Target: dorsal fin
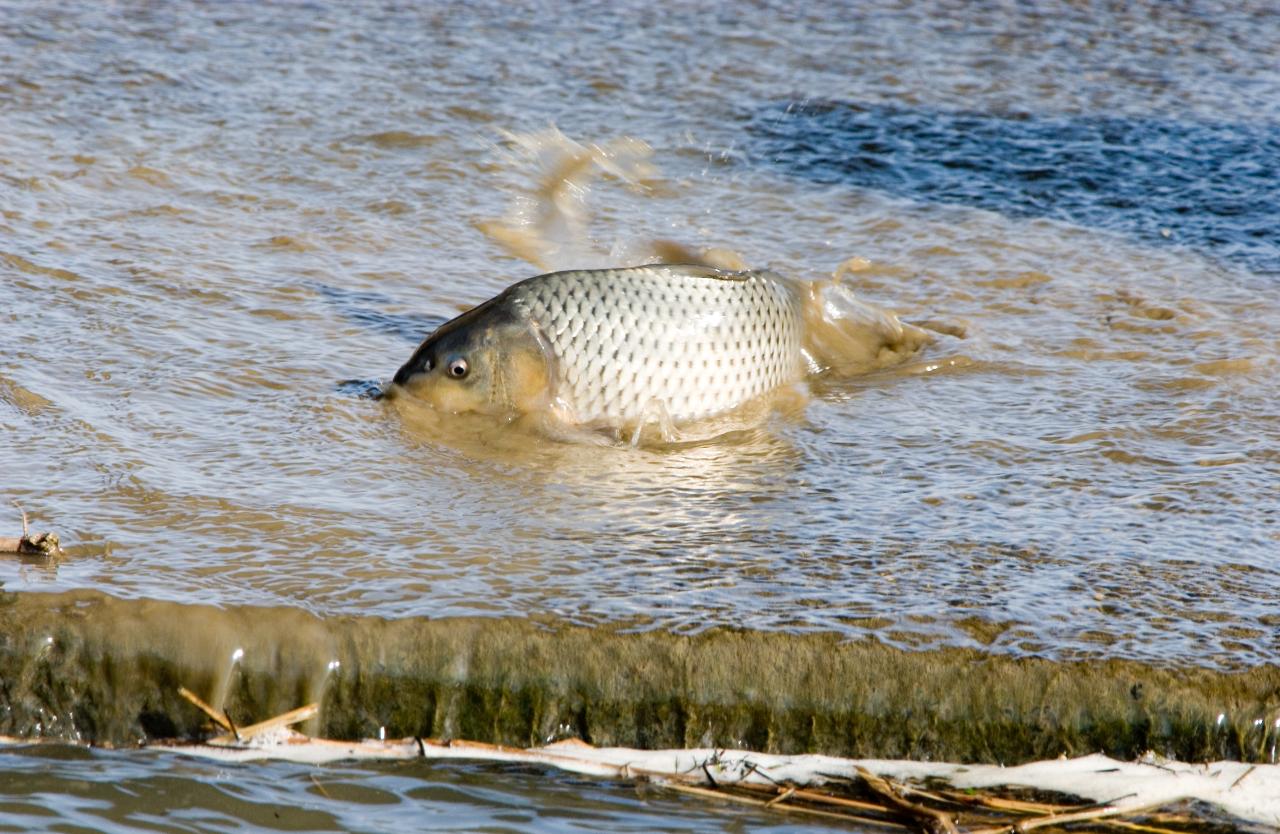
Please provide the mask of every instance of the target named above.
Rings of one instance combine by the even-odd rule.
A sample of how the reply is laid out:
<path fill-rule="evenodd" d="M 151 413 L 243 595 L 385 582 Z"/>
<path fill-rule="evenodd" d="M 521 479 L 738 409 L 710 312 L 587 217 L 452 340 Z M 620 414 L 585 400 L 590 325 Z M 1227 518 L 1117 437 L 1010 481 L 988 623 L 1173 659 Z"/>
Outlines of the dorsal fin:
<path fill-rule="evenodd" d="M 670 277 L 701 277 L 714 280 L 731 281 L 745 281 L 755 273 L 751 271 L 732 272 L 700 264 L 679 264 L 657 263 L 615 268 L 562 270 L 535 277 L 542 278 L 558 275 L 576 275 L 585 276 L 593 274 L 599 275 L 612 274 L 622 276 L 645 273 L 652 274 L 666 274 Z"/>
<path fill-rule="evenodd" d="M 704 277 L 717 280 L 732 281 L 745 281 L 753 274 L 749 271 L 727 271 L 703 264 L 681 263 L 667 264 L 663 263 L 632 268 L 642 269 L 673 270 L 684 276 Z"/>

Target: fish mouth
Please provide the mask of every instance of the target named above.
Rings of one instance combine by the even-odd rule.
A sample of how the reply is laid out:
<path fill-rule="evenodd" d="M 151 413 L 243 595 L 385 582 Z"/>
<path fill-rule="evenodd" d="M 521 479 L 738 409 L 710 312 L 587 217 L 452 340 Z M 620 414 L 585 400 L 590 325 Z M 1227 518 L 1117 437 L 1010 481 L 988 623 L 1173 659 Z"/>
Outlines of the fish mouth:
<path fill-rule="evenodd" d="M 428 355 L 429 345 L 435 340 L 429 339 L 422 344 L 407 361 L 403 363 L 392 378 L 392 384 L 406 388 L 410 388 L 414 380 L 426 374 L 430 369 L 430 361 Z"/>
<path fill-rule="evenodd" d="M 406 363 L 397 370 L 390 384 L 391 386 L 402 387 L 406 385 L 410 379 L 418 373 L 417 369 L 411 368 L 411 363 Z"/>
<path fill-rule="evenodd" d="M 414 356 L 400 367 L 385 387 L 386 393 L 390 396 L 422 397 L 439 388 L 437 381 L 430 372 L 430 363 L 424 360 L 419 360 L 418 356 Z"/>
<path fill-rule="evenodd" d="M 406 365 L 398 370 L 392 379 L 384 386 L 384 390 L 389 397 L 401 395 L 414 395 L 422 386 L 426 376 L 425 372 L 410 365 Z"/>
<path fill-rule="evenodd" d="M 402 394 L 408 395 L 413 393 L 415 388 L 419 385 L 427 372 L 422 363 L 414 356 L 400 367 L 384 387 L 385 394 L 390 398 Z"/>

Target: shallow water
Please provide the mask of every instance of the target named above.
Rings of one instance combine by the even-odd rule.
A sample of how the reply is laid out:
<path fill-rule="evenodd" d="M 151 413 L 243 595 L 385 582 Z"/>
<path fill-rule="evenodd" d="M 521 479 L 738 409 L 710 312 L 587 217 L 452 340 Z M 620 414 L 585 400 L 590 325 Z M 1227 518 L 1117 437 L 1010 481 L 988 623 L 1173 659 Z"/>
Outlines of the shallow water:
<path fill-rule="evenodd" d="M 1274 661 L 1280 651 L 1277 364 L 1280 353 L 1280 244 L 1263 232 L 1277 225 L 1280 24 L 1265 3 L 1029 11 L 939 2 L 871 5 L 813 17 L 763 5 L 650 12 L 621 4 L 564 17 L 553 6 L 147 4 L 0 4 L 0 468 L 6 493 L 71 545 L 56 566 L 0 561 L 6 590 L 102 589 L 119 596 L 400 616 L 498 613 L 650 628 L 830 629 L 913 647 L 966 644 L 1017 655 L 1126 658 L 1230 668 Z M 852 256 L 870 261 L 847 277 L 862 298 L 948 330 L 914 362 L 850 379 L 816 379 L 810 401 L 714 442 L 672 449 L 600 448 L 527 437 L 520 446 L 423 430 L 390 404 L 361 396 L 389 377 L 432 326 L 537 270 L 495 228 L 549 244 L 527 255 L 547 267 L 633 263 L 656 253 L 655 240 L 722 249 L 802 279 L 822 278 Z M 567 184 L 548 172 L 573 141 L 605 149 Z M 996 158 L 1025 173 L 1048 159 L 1052 184 L 1007 175 Z"/>
<path fill-rule="evenodd" d="M 693 799 L 668 791 L 573 777 L 526 766 L 408 764 L 316 767 L 270 762 L 239 766 L 195 760 L 176 754 L 103 751 L 57 746 L 39 746 L 0 751 L 0 831 L 167 831 L 180 832 L 281 831 L 382 832 L 400 830 L 487 832 L 563 832 L 626 831 L 737 832 L 848 831 L 847 827 L 797 824 L 786 818 Z M 51 801 L 50 787 L 59 788 L 58 801 Z"/>

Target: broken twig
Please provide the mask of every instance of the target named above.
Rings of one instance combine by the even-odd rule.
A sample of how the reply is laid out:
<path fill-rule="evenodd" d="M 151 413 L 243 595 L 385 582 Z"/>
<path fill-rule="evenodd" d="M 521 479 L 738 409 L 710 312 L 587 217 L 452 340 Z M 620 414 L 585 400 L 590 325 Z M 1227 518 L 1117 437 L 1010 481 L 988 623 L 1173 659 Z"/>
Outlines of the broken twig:
<path fill-rule="evenodd" d="M 905 799 L 893 786 L 889 781 L 872 773 L 865 768 L 859 766 L 855 770 L 872 791 L 883 798 L 893 810 L 909 818 L 931 834 L 959 834 L 951 816 L 945 812 L 923 806 Z"/>
<path fill-rule="evenodd" d="M 180 686 L 178 690 L 183 697 L 202 711 L 222 729 L 238 737 L 238 732 L 228 716 L 223 712 L 212 707 L 184 686 Z"/>
<path fill-rule="evenodd" d="M 29 530 L 27 514 L 17 502 L 13 501 L 14 506 L 18 508 L 22 518 L 22 535 L 18 537 L 0 537 L 0 553 L 54 557 L 63 555 L 57 533 L 47 532 L 32 535 Z"/>
<path fill-rule="evenodd" d="M 255 724 L 239 728 L 231 734 L 225 734 L 209 740 L 210 745 L 227 745 L 244 742 L 269 731 L 305 721 L 313 717 L 319 713 L 319 706 L 317 702 L 312 704 L 296 709 Z"/>

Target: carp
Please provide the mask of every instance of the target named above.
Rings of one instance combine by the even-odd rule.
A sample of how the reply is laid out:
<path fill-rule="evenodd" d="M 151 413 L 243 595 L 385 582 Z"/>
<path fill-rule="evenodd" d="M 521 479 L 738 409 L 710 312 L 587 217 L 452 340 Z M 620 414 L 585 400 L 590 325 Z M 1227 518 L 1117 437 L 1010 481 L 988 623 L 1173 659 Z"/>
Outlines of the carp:
<path fill-rule="evenodd" d="M 732 272 L 696 265 L 654 265 L 612 269 L 559 271 L 529 278 L 437 328 L 393 377 L 396 385 L 442 411 L 518 415 L 546 410 L 575 425 L 620 427 L 654 421 L 667 425 L 717 416 L 778 388 L 800 380 L 807 371 L 802 339 L 805 298 L 797 283 L 765 270 Z"/>

